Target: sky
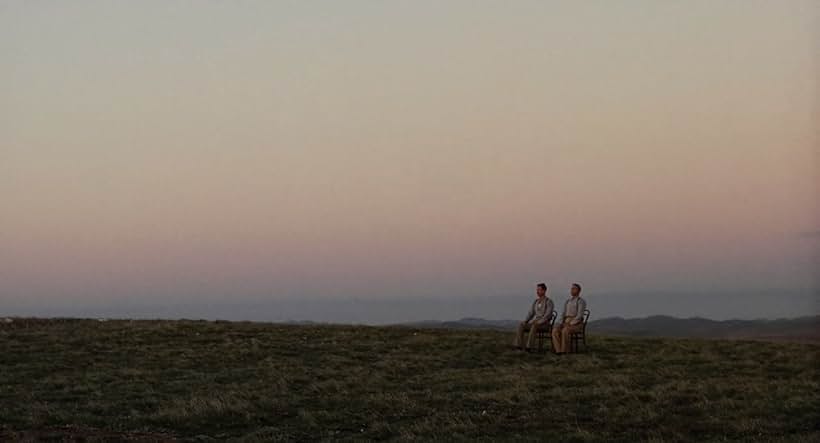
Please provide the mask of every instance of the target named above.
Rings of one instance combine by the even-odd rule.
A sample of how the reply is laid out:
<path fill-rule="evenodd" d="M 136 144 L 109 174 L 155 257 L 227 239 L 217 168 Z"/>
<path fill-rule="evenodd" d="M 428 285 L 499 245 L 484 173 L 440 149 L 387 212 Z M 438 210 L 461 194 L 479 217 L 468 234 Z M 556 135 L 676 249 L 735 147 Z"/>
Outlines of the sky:
<path fill-rule="evenodd" d="M 716 294 L 748 291 L 818 291 L 820 233 L 818 115 L 820 4 L 813 1 L 576 2 L 572 1 L 146 1 L 0 2 L 0 312 L 50 313 L 107 306 L 126 316 L 134 304 L 219 305 L 217 316 L 243 304 L 281 300 L 416 299 L 529 295 L 541 280 L 562 296 L 573 281 L 582 282 L 586 294 L 665 291 Z"/>

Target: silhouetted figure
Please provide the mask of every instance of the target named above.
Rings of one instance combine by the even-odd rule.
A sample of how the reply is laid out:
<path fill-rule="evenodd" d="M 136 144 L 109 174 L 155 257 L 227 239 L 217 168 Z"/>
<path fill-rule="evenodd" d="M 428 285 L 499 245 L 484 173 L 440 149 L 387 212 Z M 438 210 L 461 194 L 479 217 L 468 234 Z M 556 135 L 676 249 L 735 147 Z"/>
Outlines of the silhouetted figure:
<path fill-rule="evenodd" d="M 574 283 L 571 289 L 571 296 L 565 303 L 561 318 L 561 324 L 554 327 L 552 331 L 552 339 L 554 352 L 558 354 L 566 353 L 569 348 L 570 340 L 573 333 L 581 331 L 583 327 L 584 313 L 587 305 L 585 300 L 580 297 L 581 287 L 578 283 Z"/>
<path fill-rule="evenodd" d="M 525 320 L 519 323 L 514 345 L 517 349 L 522 349 L 522 343 L 524 339 L 524 333 L 529 331 L 525 347 L 527 351 L 532 351 L 533 343 L 539 328 L 547 328 L 553 311 L 554 305 L 552 301 L 546 296 L 547 290 L 547 286 L 543 283 L 539 283 L 536 290 L 537 298 L 533 302 Z"/>

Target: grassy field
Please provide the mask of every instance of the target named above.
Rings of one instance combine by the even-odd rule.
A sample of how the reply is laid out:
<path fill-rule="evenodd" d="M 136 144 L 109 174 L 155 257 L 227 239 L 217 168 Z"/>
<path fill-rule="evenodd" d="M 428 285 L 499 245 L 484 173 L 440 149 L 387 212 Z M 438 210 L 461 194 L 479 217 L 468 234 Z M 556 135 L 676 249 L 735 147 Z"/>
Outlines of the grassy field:
<path fill-rule="evenodd" d="M 0 440 L 36 439 L 135 440 L 185 440 L 290 441 L 391 439 L 488 441 L 511 440 L 552 441 L 820 441 L 820 410 L 818 362 L 820 346 L 803 344 L 591 337 L 589 352 L 577 355 L 526 354 L 509 349 L 512 333 L 391 327 L 313 326 L 193 321 L 36 321 L 25 326 L 20 321 L 0 326 Z"/>

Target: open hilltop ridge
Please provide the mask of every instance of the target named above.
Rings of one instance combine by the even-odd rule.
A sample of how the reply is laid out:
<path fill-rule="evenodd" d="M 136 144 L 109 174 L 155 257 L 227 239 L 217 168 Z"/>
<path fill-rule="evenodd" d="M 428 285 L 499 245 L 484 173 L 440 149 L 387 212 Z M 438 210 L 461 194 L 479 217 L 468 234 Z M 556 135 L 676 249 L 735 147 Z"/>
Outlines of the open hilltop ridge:
<path fill-rule="evenodd" d="M 746 339 L 813 343 L 820 344 L 820 316 L 809 316 L 791 319 L 726 320 L 720 321 L 702 318 L 677 318 L 669 316 L 658 315 L 642 318 L 629 318 L 612 317 L 590 321 L 589 328 L 600 334 L 622 336 L 729 339 Z M 459 320 L 447 321 L 428 321 L 407 323 L 408 326 L 441 328 L 515 330 L 519 320 L 488 320 L 480 318 L 464 318 Z"/>
<path fill-rule="evenodd" d="M 591 322 L 588 352 L 575 355 L 528 354 L 510 350 L 511 332 L 489 329 L 452 329 L 394 326 L 387 327 L 178 320 L 134 320 L 13 319 L 0 323 L 0 440 L 113 441 L 314 441 L 318 440 L 579 441 L 820 441 L 820 375 L 817 369 L 820 345 L 803 343 L 623 337 L 604 336 Z"/>

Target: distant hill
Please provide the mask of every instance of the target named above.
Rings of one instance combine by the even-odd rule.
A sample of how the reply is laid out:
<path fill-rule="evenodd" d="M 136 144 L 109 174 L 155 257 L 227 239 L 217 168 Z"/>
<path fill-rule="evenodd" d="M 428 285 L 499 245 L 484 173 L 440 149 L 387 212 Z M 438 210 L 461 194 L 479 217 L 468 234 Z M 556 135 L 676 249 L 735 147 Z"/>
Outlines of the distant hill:
<path fill-rule="evenodd" d="M 810 343 L 820 343 L 820 315 L 788 319 L 764 320 L 729 320 L 719 321 L 694 317 L 685 319 L 661 315 L 642 318 L 627 318 L 613 317 L 590 321 L 588 331 L 593 335 L 645 337 L 734 339 L 748 339 Z M 437 329 L 482 330 L 510 331 L 516 328 L 520 320 L 492 320 L 470 317 L 449 321 L 438 321 L 434 320 L 402 323 L 395 326 Z M 24 318 L 8 317 L 0 319 L 0 330 L 18 329 L 73 322 L 78 319 L 60 318 Z M 290 320 L 279 324 L 299 326 L 326 326 L 330 323 Z M 106 322 L 106 319 L 96 319 L 97 322 Z"/>
<path fill-rule="evenodd" d="M 485 329 L 508 330 L 517 328 L 518 321 L 514 320 L 490 320 L 479 318 L 463 318 L 459 320 L 447 321 L 433 321 L 435 320 L 407 323 L 402 325 L 425 328 L 467 329 Z"/>
<path fill-rule="evenodd" d="M 757 339 L 781 341 L 820 342 L 820 316 L 812 316 L 793 319 L 762 320 L 734 320 L 718 321 L 701 318 L 692 318 L 684 319 L 667 316 L 651 316 L 646 318 L 628 319 L 616 317 L 590 321 L 589 328 L 591 334 L 649 337 L 706 338 L 741 339 Z M 438 328 L 512 330 L 518 325 L 518 320 L 489 320 L 477 318 L 465 318 L 460 320 L 450 321 L 425 321 L 406 324 L 408 326 Z"/>
<path fill-rule="evenodd" d="M 666 316 L 653 316 L 639 319 L 608 318 L 589 323 L 589 327 L 597 332 L 612 335 L 677 337 L 702 338 L 755 339 L 817 342 L 820 338 L 820 316 L 803 317 L 794 319 L 760 320 L 736 320 L 718 321 L 701 318 L 682 319 Z"/>

